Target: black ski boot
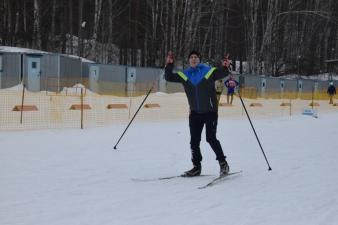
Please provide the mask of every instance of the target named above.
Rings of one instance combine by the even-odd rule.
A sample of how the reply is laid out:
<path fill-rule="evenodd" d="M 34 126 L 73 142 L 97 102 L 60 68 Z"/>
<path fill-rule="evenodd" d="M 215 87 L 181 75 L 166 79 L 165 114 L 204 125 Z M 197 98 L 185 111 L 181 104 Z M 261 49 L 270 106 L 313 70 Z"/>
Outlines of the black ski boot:
<path fill-rule="evenodd" d="M 221 177 L 223 175 L 227 175 L 229 173 L 230 169 L 228 164 L 226 160 L 221 162 L 220 163 L 220 173 Z"/>
<path fill-rule="evenodd" d="M 201 173 L 201 165 L 194 165 L 194 167 L 192 169 L 185 172 L 184 173 L 182 176 L 185 177 L 190 177 L 199 176 Z"/>

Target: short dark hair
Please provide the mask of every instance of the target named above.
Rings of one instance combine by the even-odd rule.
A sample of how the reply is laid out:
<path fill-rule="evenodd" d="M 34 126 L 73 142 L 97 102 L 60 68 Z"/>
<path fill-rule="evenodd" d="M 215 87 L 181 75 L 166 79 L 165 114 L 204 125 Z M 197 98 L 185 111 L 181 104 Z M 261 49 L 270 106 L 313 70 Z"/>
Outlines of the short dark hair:
<path fill-rule="evenodd" d="M 193 50 L 189 53 L 188 58 L 188 60 L 191 56 L 192 55 L 197 55 L 201 62 L 201 55 L 198 51 L 194 50 Z"/>

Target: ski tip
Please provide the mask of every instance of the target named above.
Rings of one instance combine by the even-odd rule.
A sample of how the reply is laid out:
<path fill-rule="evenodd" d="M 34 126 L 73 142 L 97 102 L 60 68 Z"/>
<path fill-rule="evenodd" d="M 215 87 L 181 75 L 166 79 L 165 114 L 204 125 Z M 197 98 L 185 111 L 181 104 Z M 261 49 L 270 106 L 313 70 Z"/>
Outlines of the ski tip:
<path fill-rule="evenodd" d="M 240 173 L 241 173 L 244 171 L 242 170 L 237 170 L 239 171 L 235 171 L 231 172 L 231 171 L 226 175 L 224 176 L 237 174 Z"/>
<path fill-rule="evenodd" d="M 225 179 L 230 176 L 238 174 L 238 175 L 243 172 L 241 169 L 240 171 L 230 172 L 229 173 L 225 175 L 221 175 L 218 177 L 214 179 L 210 182 L 207 184 L 203 186 L 198 187 L 198 189 L 204 189 L 206 188 L 214 185 L 218 182 L 224 179 Z"/>

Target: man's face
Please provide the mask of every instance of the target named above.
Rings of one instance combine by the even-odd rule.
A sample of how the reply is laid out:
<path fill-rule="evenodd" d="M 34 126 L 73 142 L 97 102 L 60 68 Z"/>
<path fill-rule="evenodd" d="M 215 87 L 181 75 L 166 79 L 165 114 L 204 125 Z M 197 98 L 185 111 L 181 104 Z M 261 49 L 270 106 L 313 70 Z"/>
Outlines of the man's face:
<path fill-rule="evenodd" d="M 196 54 L 192 54 L 189 58 L 189 65 L 194 68 L 200 63 L 200 59 L 199 58 Z"/>

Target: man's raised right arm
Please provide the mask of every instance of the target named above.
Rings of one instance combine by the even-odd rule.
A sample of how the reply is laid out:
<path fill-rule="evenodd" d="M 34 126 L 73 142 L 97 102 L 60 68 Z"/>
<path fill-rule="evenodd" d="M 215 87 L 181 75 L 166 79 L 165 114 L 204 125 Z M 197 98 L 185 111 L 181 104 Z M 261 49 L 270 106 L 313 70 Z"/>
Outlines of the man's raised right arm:
<path fill-rule="evenodd" d="M 170 50 L 166 59 L 165 74 L 165 80 L 171 82 L 179 82 L 183 81 L 180 79 L 182 79 L 177 73 L 173 73 L 174 65 L 174 56 L 172 52 Z"/>
<path fill-rule="evenodd" d="M 165 80 L 171 82 L 181 82 L 181 78 L 180 77 L 177 73 L 173 73 L 173 70 L 174 66 L 171 62 L 170 64 L 167 64 L 165 68 Z"/>

